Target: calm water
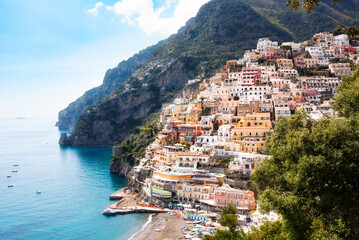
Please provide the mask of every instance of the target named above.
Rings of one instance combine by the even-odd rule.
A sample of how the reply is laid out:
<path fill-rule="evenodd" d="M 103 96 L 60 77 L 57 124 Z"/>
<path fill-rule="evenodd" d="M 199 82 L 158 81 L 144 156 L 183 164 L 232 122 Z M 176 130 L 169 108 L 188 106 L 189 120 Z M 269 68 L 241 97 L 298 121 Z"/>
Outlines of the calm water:
<path fill-rule="evenodd" d="M 140 228 L 147 220 L 148 215 L 127 215 L 112 217 L 106 217 L 101 214 L 102 210 L 112 203 L 108 198 L 109 194 L 126 185 L 125 179 L 109 174 L 109 169 L 111 149 L 96 147 L 62 147 L 58 146 L 59 133 L 54 124 L 57 119 L 27 119 L 23 120 L 9 119 L 0 119 L 0 239 L 127 239 Z M 8 188 L 8 184 L 13 184 L 14 188 Z M 41 190 L 42 194 L 36 194 L 36 190 Z M 19 168 L 14 166 L 19 163 Z M 15 169 L 18 173 L 12 173 Z"/>

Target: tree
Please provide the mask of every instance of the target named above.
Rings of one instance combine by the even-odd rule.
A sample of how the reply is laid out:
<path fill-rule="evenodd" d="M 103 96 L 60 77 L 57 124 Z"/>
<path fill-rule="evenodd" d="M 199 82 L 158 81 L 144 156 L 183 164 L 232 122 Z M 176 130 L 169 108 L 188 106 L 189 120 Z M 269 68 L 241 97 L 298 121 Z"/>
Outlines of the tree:
<path fill-rule="evenodd" d="M 349 38 L 353 40 L 353 38 L 354 40 L 356 36 L 359 35 L 359 28 L 356 26 L 352 26 L 348 28 L 345 31 L 345 32 L 349 37 Z"/>
<path fill-rule="evenodd" d="M 341 82 L 339 86 L 338 87 L 338 93 L 336 97 L 334 98 L 335 100 L 333 107 L 336 110 L 340 112 L 338 113 L 342 116 L 348 117 L 359 112 L 359 68 L 357 68 L 355 72 L 353 74 L 346 76 L 343 77 Z"/>
<path fill-rule="evenodd" d="M 282 215 L 283 221 L 283 228 L 289 239 L 324 239 L 317 236 L 330 236 L 330 239 L 355 239 L 359 234 L 358 226 L 359 220 L 359 116 L 348 118 L 328 118 L 317 121 L 311 120 L 304 112 L 300 111 L 294 115 L 277 120 L 274 133 L 267 143 L 267 151 L 271 157 L 264 160 L 255 170 L 252 176 L 254 182 L 260 190 L 259 195 L 259 203 L 262 209 L 267 211 L 272 210 Z"/>
<path fill-rule="evenodd" d="M 235 214 L 222 214 L 220 220 L 220 224 L 229 228 L 229 230 L 231 233 L 235 232 L 236 226 L 237 226 L 238 220 Z"/>
<path fill-rule="evenodd" d="M 230 232 L 234 232 L 238 222 L 236 215 L 237 213 L 237 208 L 233 205 L 227 205 L 222 208 L 220 222 L 221 225 L 224 226 L 228 227 Z"/>
<path fill-rule="evenodd" d="M 317 7 L 321 1 L 322 0 L 288 0 L 287 2 L 287 6 L 291 7 L 289 8 L 297 9 L 301 7 L 303 7 L 306 11 L 311 12 L 315 9 L 316 5 Z M 340 1 L 338 0 L 330 0 L 334 3 Z"/>
<path fill-rule="evenodd" d="M 223 230 L 217 230 L 216 234 L 213 237 L 207 236 L 203 239 L 210 240 L 208 239 L 215 240 L 240 240 L 243 233 L 235 230 L 238 222 L 238 220 L 236 216 L 237 212 L 237 208 L 233 205 L 228 205 L 223 207 L 221 213 L 220 224 L 223 226 L 228 227 L 229 231 Z"/>
<path fill-rule="evenodd" d="M 330 32 L 333 33 L 334 36 L 341 35 L 341 34 L 345 34 L 345 28 L 339 25 L 338 25 L 336 29 Z"/>
<path fill-rule="evenodd" d="M 243 234 L 244 236 L 243 232 L 238 231 L 234 232 L 232 232 L 224 230 L 217 230 L 216 234 L 212 237 L 207 235 L 204 237 L 204 240 L 238 240 L 242 239 Z"/>
<path fill-rule="evenodd" d="M 238 96 L 234 96 L 233 99 L 234 100 L 236 101 L 240 99 L 239 98 Z"/>
<path fill-rule="evenodd" d="M 278 221 L 274 222 L 266 222 L 258 228 L 254 229 L 253 229 L 247 234 L 242 236 L 241 240 L 267 240 L 271 239 L 280 240 L 284 240 L 288 239 L 288 236 L 284 233 L 283 229 L 283 225 L 281 221 Z"/>

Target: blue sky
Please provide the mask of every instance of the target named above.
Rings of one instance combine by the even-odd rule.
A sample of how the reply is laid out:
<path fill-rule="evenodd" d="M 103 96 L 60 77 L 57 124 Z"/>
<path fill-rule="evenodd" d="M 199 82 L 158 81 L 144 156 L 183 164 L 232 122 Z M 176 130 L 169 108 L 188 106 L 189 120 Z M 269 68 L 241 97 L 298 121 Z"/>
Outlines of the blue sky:
<path fill-rule="evenodd" d="M 124 0 L 116 1 L 112 0 L 104 1 L 79 0 L 75 1 L 63 0 L 0 0 L 0 117 L 34 117 L 57 116 L 58 111 L 64 108 L 87 90 L 102 83 L 104 74 L 107 69 L 115 67 L 120 61 L 128 58 L 138 51 L 159 41 L 174 33 L 191 17 L 195 15 L 198 10 L 207 0 Z"/>

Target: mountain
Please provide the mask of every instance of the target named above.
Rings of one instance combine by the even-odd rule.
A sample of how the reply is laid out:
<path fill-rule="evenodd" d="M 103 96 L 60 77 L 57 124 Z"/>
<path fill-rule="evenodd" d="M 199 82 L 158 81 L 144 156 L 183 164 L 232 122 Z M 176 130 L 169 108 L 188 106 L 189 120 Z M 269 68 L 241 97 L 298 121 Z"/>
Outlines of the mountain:
<path fill-rule="evenodd" d="M 161 43 L 158 44 L 141 51 L 125 61 L 120 62 L 117 67 L 107 70 L 102 85 L 85 92 L 85 94 L 72 103 L 65 109 L 59 112 L 59 123 L 58 125 L 60 130 L 74 130 L 75 127 L 82 113 L 89 107 L 101 101 L 108 95 L 124 83 L 137 67 L 141 65 L 146 63 L 149 57 L 152 53 Z"/>
<path fill-rule="evenodd" d="M 59 142 L 64 145 L 110 145 L 115 141 L 122 141 L 137 125 L 141 124 L 144 118 L 161 107 L 163 103 L 173 98 L 186 84 L 189 79 L 212 74 L 215 69 L 224 64 L 226 60 L 240 57 L 244 50 L 254 48 L 259 37 L 267 37 L 280 42 L 293 40 L 298 41 L 309 39 L 316 32 L 332 30 L 338 25 L 351 25 L 359 23 L 359 18 L 356 13 L 359 5 L 359 0 L 347 0 L 334 5 L 327 0 L 312 13 L 307 13 L 301 10 L 295 11 L 286 7 L 283 0 L 213 0 L 201 7 L 196 17 L 192 18 L 178 32 L 167 39 L 143 51 L 126 61 L 120 63 L 118 67 L 107 72 L 103 85 L 96 89 L 91 90 L 60 113 L 59 119 L 61 128 L 72 128 L 78 122 L 70 138 L 63 136 Z"/>

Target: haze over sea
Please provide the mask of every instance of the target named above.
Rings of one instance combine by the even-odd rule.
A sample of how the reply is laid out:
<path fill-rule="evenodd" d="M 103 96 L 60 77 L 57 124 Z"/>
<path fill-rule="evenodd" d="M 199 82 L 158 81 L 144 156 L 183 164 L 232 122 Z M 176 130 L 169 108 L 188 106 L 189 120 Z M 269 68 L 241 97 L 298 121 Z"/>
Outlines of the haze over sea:
<path fill-rule="evenodd" d="M 56 119 L 47 118 L 35 119 L 2 119 L 0 121 L 0 239 L 127 239 L 133 234 L 138 231 L 147 220 L 148 215 L 144 214 L 121 215 L 114 217 L 106 217 L 101 214 L 102 210 L 112 203 L 108 198 L 111 193 L 126 185 L 126 180 L 117 176 L 109 174 L 111 147 L 59 147 L 58 142 L 60 133 L 55 125 Z M 37 194 L 36 190 L 41 190 L 41 194 Z M 13 183 L 14 188 L 7 188 Z"/>

